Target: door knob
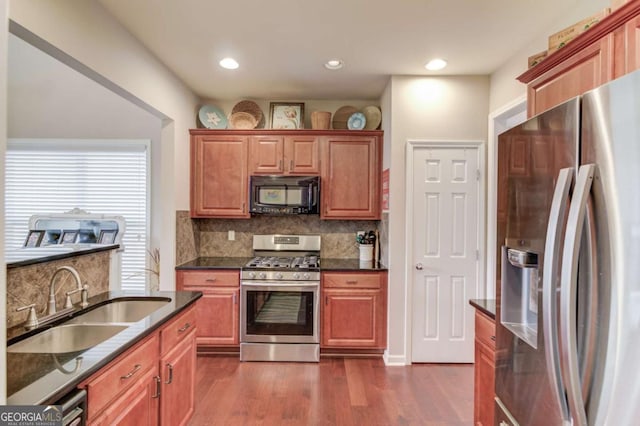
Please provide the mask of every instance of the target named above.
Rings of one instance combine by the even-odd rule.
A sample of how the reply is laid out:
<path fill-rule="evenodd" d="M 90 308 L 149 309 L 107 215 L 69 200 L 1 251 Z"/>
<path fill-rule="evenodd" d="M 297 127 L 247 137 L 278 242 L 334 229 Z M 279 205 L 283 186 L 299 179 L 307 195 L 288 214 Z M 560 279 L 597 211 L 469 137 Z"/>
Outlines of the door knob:
<path fill-rule="evenodd" d="M 421 263 L 417 263 L 415 266 L 416 270 L 422 270 L 423 268 L 423 264 Z"/>

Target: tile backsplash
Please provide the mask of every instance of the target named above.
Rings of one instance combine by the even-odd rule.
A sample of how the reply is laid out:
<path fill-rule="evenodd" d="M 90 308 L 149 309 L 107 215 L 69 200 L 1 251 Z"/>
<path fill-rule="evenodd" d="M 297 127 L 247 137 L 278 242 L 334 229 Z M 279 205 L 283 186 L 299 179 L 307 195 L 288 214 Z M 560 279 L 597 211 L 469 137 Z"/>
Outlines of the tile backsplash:
<path fill-rule="evenodd" d="M 89 297 L 109 290 L 110 250 L 95 253 L 80 255 L 74 257 L 7 269 L 7 328 L 24 322 L 27 318 L 28 312 L 16 312 L 16 308 L 30 304 L 35 302 L 38 318 L 42 317 L 46 311 L 49 293 L 49 282 L 56 269 L 61 266 L 71 266 L 77 270 L 83 283 L 89 284 L 88 293 Z M 63 307 L 65 297 L 64 293 L 74 289 L 76 285 L 70 273 L 62 272 L 56 278 L 56 296 L 58 309 Z M 79 300 L 80 294 L 74 294 L 71 299 L 75 305 Z"/>
<path fill-rule="evenodd" d="M 201 257 L 250 257 L 252 253 L 252 240 L 254 234 L 317 234 L 322 236 L 321 258 L 358 258 L 358 247 L 355 241 L 355 235 L 357 231 L 375 230 L 380 228 L 380 221 L 321 220 L 316 215 L 268 216 L 255 216 L 248 220 L 216 219 L 190 219 L 188 211 L 177 211 L 177 240 L 176 265 Z M 229 241 L 229 231 L 234 231 L 235 240 Z M 385 241 L 381 235 L 381 244 Z"/>

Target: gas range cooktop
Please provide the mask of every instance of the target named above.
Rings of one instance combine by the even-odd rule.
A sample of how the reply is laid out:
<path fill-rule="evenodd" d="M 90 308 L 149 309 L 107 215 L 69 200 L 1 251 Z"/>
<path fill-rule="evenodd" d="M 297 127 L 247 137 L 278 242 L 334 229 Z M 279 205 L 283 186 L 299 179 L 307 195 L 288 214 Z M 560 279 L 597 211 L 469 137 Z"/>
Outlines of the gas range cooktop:
<path fill-rule="evenodd" d="M 245 268 L 276 269 L 304 269 L 306 270 L 319 268 L 319 259 L 317 255 L 307 255 L 305 256 L 288 256 L 284 257 L 278 256 L 257 256 L 245 265 Z"/>

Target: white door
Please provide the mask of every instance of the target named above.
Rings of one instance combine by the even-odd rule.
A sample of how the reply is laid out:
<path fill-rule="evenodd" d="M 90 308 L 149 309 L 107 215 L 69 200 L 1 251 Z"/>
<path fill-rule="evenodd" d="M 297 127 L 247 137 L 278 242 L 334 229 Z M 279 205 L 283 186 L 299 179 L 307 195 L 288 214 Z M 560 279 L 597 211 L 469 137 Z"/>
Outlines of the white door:
<path fill-rule="evenodd" d="M 478 233 L 480 215 L 478 199 L 479 190 L 478 147 L 457 147 L 416 147 L 413 152 L 413 217 L 412 231 L 414 260 L 412 298 L 413 307 L 412 332 L 412 362 L 455 363 L 474 362 L 474 315 L 468 301 L 476 296 L 479 272 L 478 250 L 479 246 Z"/>

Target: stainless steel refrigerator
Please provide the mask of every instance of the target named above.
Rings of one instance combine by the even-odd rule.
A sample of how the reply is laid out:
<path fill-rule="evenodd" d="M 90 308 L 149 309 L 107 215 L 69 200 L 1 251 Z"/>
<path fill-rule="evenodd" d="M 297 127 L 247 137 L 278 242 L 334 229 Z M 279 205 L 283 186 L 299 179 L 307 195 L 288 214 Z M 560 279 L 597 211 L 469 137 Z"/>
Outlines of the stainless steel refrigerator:
<path fill-rule="evenodd" d="M 545 425 L 640 425 L 640 71 L 620 78 L 530 119 L 500 135 L 498 142 L 498 232 L 496 364 L 496 424 Z"/>

